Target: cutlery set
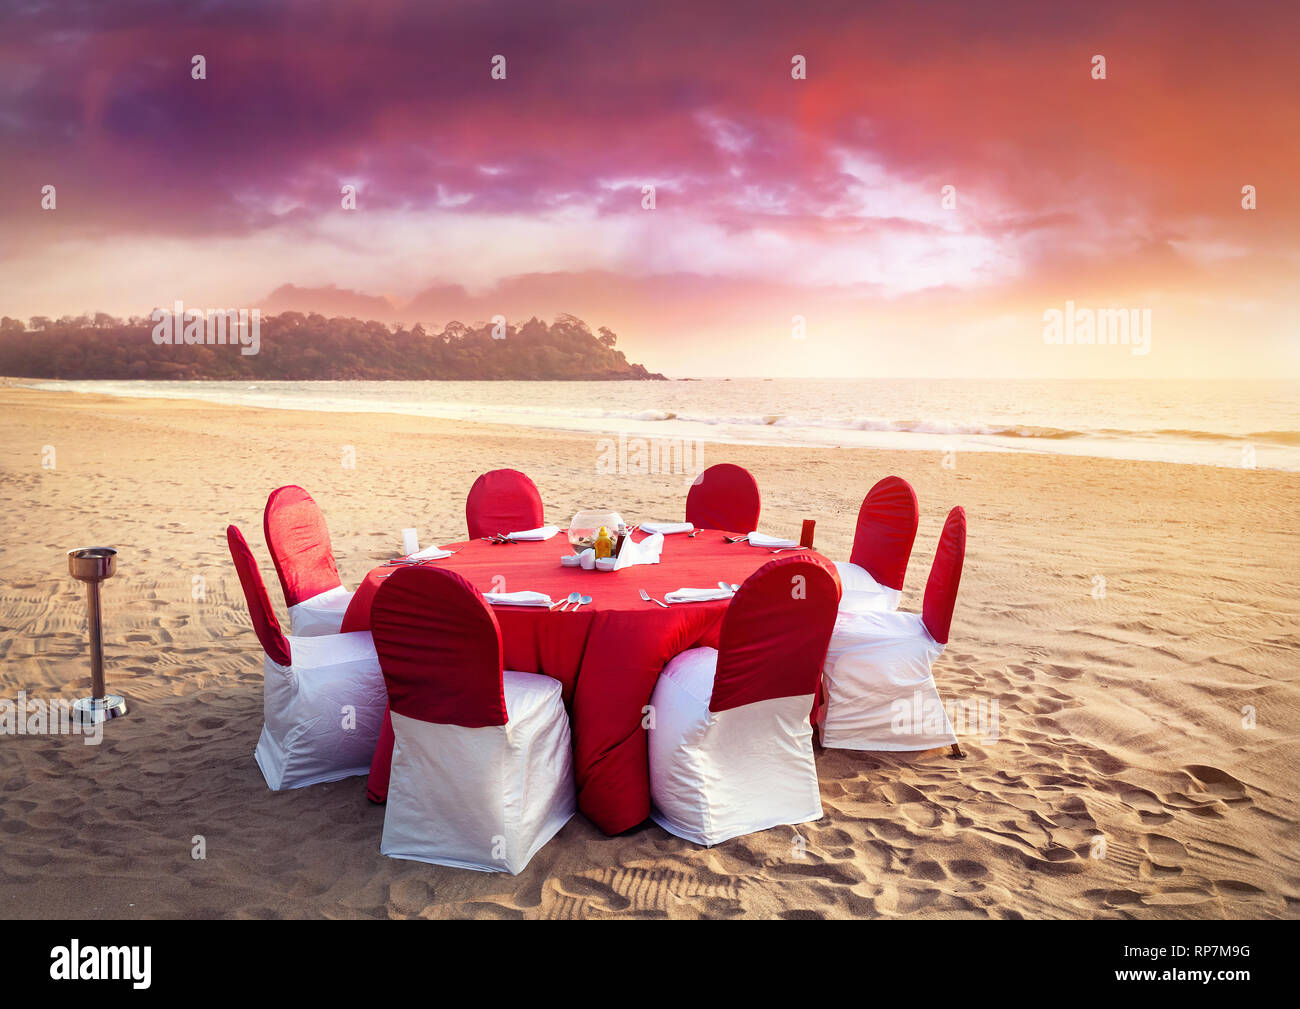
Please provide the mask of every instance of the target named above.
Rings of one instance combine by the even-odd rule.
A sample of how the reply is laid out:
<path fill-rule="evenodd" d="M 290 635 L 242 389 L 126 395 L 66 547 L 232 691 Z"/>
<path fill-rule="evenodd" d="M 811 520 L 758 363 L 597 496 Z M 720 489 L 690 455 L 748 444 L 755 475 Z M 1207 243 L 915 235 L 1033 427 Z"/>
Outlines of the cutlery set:
<path fill-rule="evenodd" d="M 582 605 L 591 603 L 593 598 L 589 595 L 583 595 L 577 592 L 572 592 L 565 599 L 552 603 L 549 609 L 554 610 L 566 611 L 571 603 L 573 607 L 574 612 Z"/>
<path fill-rule="evenodd" d="M 382 566 L 386 567 L 403 566 L 418 566 L 438 560 L 446 559 L 440 556 L 439 558 L 430 558 L 417 560 L 408 558 L 397 558 L 385 562 Z M 459 552 L 464 547 L 446 552 L 448 556 Z"/>
<path fill-rule="evenodd" d="M 403 557 L 386 561 L 381 566 L 386 568 L 407 567 L 415 567 L 445 559 L 445 557 L 434 558 L 418 560 Z M 448 556 L 458 553 L 463 547 L 446 552 Z M 387 574 L 376 576 L 381 579 L 388 577 L 392 572 Z"/>
<path fill-rule="evenodd" d="M 812 549 L 801 545 L 796 546 L 782 547 L 770 549 L 770 553 L 776 554 L 788 551 Z M 724 539 L 727 543 L 732 544 L 742 542 L 749 543 L 749 538 L 748 534 L 735 537 L 724 535 Z"/>

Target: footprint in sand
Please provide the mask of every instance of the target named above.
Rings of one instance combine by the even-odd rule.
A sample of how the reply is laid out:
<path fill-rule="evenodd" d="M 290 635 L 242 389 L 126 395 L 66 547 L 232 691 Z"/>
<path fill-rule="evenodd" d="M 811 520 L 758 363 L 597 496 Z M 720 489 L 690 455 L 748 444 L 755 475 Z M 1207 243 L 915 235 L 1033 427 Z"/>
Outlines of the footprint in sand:
<path fill-rule="evenodd" d="M 1218 768 L 1206 765 L 1185 765 L 1182 769 L 1198 784 L 1203 791 L 1216 796 L 1228 802 L 1241 801 L 1249 801 L 1246 785 L 1232 775 Z"/>
<path fill-rule="evenodd" d="M 1124 782 L 1120 782 L 1119 798 L 1124 804 L 1137 810 L 1142 813 L 1161 814 L 1168 815 L 1164 803 L 1152 792 L 1142 787 L 1130 785 Z"/>
<path fill-rule="evenodd" d="M 931 882 L 940 882 L 948 878 L 948 874 L 944 867 L 938 862 L 933 860 L 922 860 L 910 865 L 907 875 L 909 878 L 925 880 Z"/>
<path fill-rule="evenodd" d="M 877 899 L 877 905 L 885 914 L 911 914 L 922 910 L 940 898 L 940 890 L 932 887 L 900 886 L 890 882 L 883 889 Z"/>
<path fill-rule="evenodd" d="M 1187 849 L 1180 841 L 1169 836 L 1157 833 L 1152 833 L 1144 836 L 1142 840 L 1143 848 L 1148 854 L 1168 858 L 1187 858 Z"/>
<path fill-rule="evenodd" d="M 1216 898 L 1208 890 L 1198 887 L 1192 887 L 1149 894 L 1142 896 L 1141 903 L 1147 906 L 1188 906 L 1206 903 Z"/>
<path fill-rule="evenodd" d="M 1123 760 L 1100 751 L 1085 755 L 1084 759 L 1096 770 L 1103 775 L 1110 776 L 1128 768 L 1128 764 Z"/>
<path fill-rule="evenodd" d="M 928 801 L 927 797 L 913 786 L 902 783 L 890 783 L 880 787 L 879 794 L 887 801 L 898 804 L 902 804 Z"/>
<path fill-rule="evenodd" d="M 1236 880 L 1216 880 L 1213 885 L 1219 894 L 1229 897 L 1244 897 L 1265 894 L 1265 890 L 1252 884 Z"/>
<path fill-rule="evenodd" d="M 388 907 L 390 911 L 400 915 L 417 915 L 433 902 L 433 890 L 425 881 L 416 879 L 402 879 L 390 884 L 388 896 Z"/>
<path fill-rule="evenodd" d="M 1129 906 L 1141 903 L 1143 895 L 1131 889 L 1113 889 L 1111 890 L 1090 890 L 1085 892 L 1084 897 L 1097 908 L 1113 908 Z"/>
<path fill-rule="evenodd" d="M 965 859 L 956 859 L 947 866 L 950 873 L 960 879 L 967 881 L 979 880 L 989 875 L 988 869 L 982 864 L 973 860 Z"/>
<path fill-rule="evenodd" d="M 1148 879 L 1158 879 L 1174 877 L 1182 874 L 1183 870 L 1179 866 L 1163 864 L 1156 862 L 1151 859 L 1145 859 L 1140 863 L 1139 872 L 1142 877 Z"/>

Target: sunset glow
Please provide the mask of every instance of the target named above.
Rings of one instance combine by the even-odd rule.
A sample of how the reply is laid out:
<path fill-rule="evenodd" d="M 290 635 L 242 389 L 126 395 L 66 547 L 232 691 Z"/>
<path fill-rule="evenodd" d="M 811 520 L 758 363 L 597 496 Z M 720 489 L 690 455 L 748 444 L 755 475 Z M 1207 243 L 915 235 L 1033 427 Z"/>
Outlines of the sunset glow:
<path fill-rule="evenodd" d="M 181 11 L 175 3 L 21 4 L 0 14 L 0 313 L 22 318 L 101 310 L 128 317 L 177 300 L 439 324 L 570 313 L 616 331 L 629 358 L 675 375 L 933 375 L 1163 377 L 1300 376 L 1297 69 L 1300 8 L 1290 5 L 1000 4 L 978 12 L 955 4 L 656 5 L 374 2 L 365 5 L 225 3 Z M 1067 303 L 1152 312 L 1151 353 L 1106 346 L 1068 353 L 1043 341 L 1044 313 Z M 57 210 L 41 209 L 42 186 L 56 186 Z M 356 186 L 356 210 L 342 209 L 340 191 Z M 204 55 L 206 78 L 191 78 L 193 55 Z M 506 56 L 505 80 L 490 75 L 496 54 Z M 802 55 L 808 77 L 792 78 L 792 58 Z M 806 339 L 792 338 L 793 317 L 806 319 Z M 655 186 L 655 209 L 643 209 L 643 186 Z M 1243 186 L 1255 187 L 1256 209 L 1243 208 Z M 1093 78 L 1096 54 L 1105 56 L 1106 79 Z"/>

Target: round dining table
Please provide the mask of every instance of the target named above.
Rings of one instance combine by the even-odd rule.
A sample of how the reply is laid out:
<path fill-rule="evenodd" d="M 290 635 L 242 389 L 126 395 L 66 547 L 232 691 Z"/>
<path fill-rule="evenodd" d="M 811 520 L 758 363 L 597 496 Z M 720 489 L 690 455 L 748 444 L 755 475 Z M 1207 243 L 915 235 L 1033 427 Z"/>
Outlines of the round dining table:
<path fill-rule="evenodd" d="M 570 718 L 579 809 L 607 835 L 617 834 L 641 824 L 650 814 L 647 715 L 653 688 L 666 663 L 682 651 L 697 646 L 716 646 L 729 599 L 659 605 L 640 596 L 642 588 L 655 600 L 679 588 L 717 588 L 719 580 L 738 585 L 774 556 L 771 550 L 725 539 L 734 534 L 702 529 L 693 538 L 684 533 L 666 535 L 659 562 L 605 572 L 562 566 L 560 556 L 572 552 L 564 532 L 546 541 L 497 543 L 480 540 L 446 545 L 453 555 L 424 563 L 457 571 L 482 592 L 535 591 L 559 601 L 576 592 L 591 597 L 591 603 L 565 609 L 503 604 L 492 605 L 501 630 L 505 669 L 548 675 L 560 682 Z M 370 630 L 370 605 L 384 578 L 396 569 L 389 564 L 372 570 L 355 593 L 341 627 L 342 632 Z M 366 789 L 371 800 L 386 800 L 393 745 L 391 722 L 386 718 Z M 833 572 L 834 566 L 817 555 Z"/>

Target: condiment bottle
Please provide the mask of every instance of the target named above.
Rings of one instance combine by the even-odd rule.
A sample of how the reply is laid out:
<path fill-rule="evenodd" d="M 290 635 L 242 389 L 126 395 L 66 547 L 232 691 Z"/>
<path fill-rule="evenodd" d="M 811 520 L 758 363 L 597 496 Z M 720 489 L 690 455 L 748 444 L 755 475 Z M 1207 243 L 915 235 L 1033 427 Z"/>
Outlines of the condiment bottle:
<path fill-rule="evenodd" d="M 606 527 L 601 526 L 597 536 L 593 544 L 596 559 L 606 558 L 612 555 L 613 546 L 612 541 Z"/>

